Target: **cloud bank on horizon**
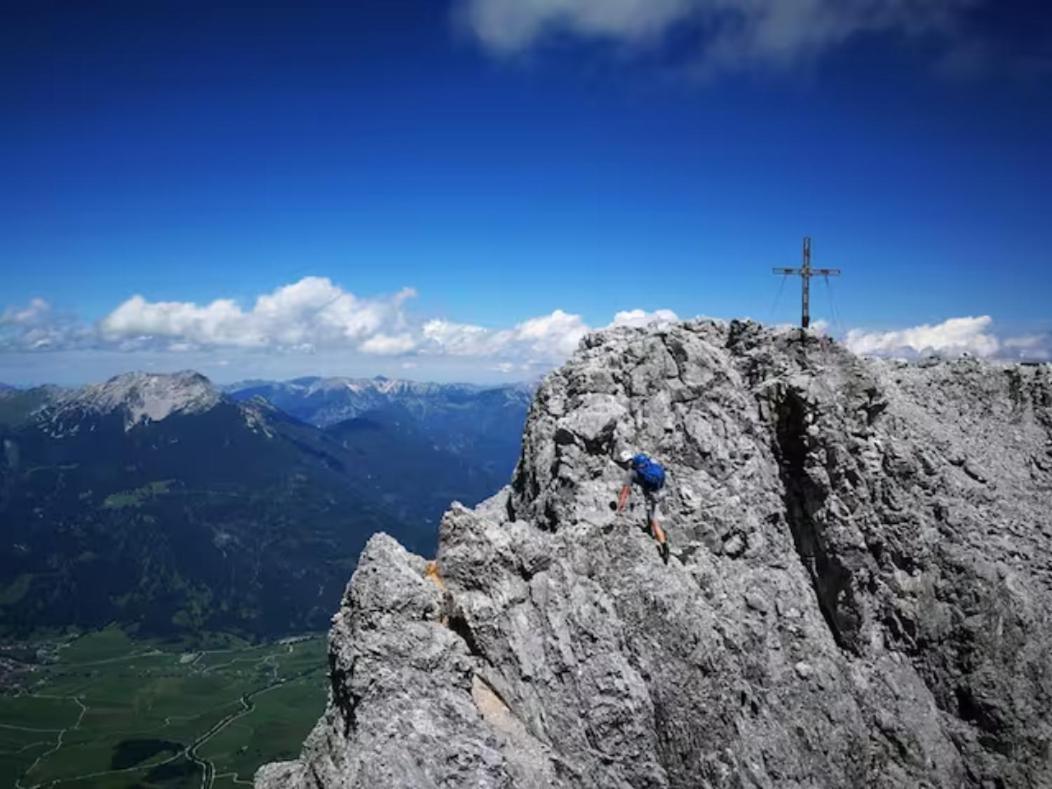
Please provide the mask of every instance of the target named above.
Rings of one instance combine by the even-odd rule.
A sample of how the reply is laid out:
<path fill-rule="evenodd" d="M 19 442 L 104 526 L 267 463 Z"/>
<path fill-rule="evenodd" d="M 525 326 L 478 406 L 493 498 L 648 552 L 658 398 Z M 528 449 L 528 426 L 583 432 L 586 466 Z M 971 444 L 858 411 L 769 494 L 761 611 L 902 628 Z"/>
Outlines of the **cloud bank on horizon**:
<path fill-rule="evenodd" d="M 688 32 L 697 43 L 695 47 L 698 69 L 711 72 L 732 71 L 755 67 L 784 68 L 812 59 L 862 33 L 890 33 L 941 41 L 948 47 L 962 36 L 960 21 L 963 14 L 978 4 L 978 0 L 804 0 L 798 3 L 781 0 L 461 0 L 459 16 L 484 47 L 500 56 L 521 53 L 550 39 L 571 36 L 643 47 L 659 45 L 671 31 Z"/>
<path fill-rule="evenodd" d="M 1043 333 L 1000 338 L 990 330 L 994 320 L 989 316 L 951 318 L 935 325 L 926 324 L 899 330 L 876 332 L 852 329 L 847 332 L 843 343 L 852 351 L 861 355 L 890 356 L 908 358 L 930 354 L 953 356 L 966 354 L 987 358 L 1018 359 L 1043 361 L 1052 359 L 1052 337 Z"/>
<path fill-rule="evenodd" d="M 229 350 L 278 354 L 351 353 L 363 358 L 399 358 L 407 370 L 426 359 L 459 359 L 472 366 L 508 374 L 532 375 L 559 364 L 573 352 L 584 335 L 597 328 L 646 325 L 680 319 L 673 311 L 635 309 L 617 312 L 606 326 L 590 326 L 581 316 L 559 309 L 500 329 L 442 318 L 420 319 L 408 307 L 417 294 L 412 288 L 376 297 L 358 297 L 325 277 L 307 277 L 258 296 L 249 309 L 228 298 L 207 303 L 150 301 L 139 295 L 131 296 L 93 325 L 55 312 L 45 299 L 35 298 L 23 307 L 9 307 L 0 314 L 0 354 L 25 356 L 50 352 L 103 350 L 133 354 L 223 353 Z M 1052 337 L 1046 334 L 999 337 L 990 316 L 954 317 L 942 322 L 886 331 L 850 329 L 841 339 L 850 350 L 863 355 L 914 357 L 931 354 L 1043 360 L 1052 358 Z"/>
<path fill-rule="evenodd" d="M 571 354 L 583 336 L 594 329 L 578 315 L 556 309 L 549 314 L 530 318 L 508 328 L 498 329 L 444 319 L 419 320 L 408 311 L 407 303 L 418 295 L 414 289 L 406 287 L 394 294 L 368 298 L 356 296 L 325 277 L 310 276 L 257 297 L 249 310 L 230 299 L 217 299 L 209 303 L 150 301 L 138 294 L 127 299 L 93 325 L 56 313 L 48 302 L 38 297 L 23 307 L 9 307 L 0 314 L 0 353 L 31 353 L 98 350 L 175 353 L 230 350 L 305 353 L 344 351 L 375 357 L 461 357 L 480 360 L 504 372 L 527 372 L 556 365 Z M 673 311 L 634 309 L 617 313 L 607 326 L 642 326 L 654 322 L 679 320 Z"/>

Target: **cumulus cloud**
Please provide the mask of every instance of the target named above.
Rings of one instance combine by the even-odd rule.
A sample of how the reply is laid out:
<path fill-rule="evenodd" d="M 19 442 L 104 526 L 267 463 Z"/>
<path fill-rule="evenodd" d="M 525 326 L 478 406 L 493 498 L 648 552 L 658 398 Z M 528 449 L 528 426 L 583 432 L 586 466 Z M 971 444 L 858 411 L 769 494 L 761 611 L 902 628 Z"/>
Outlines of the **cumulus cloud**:
<path fill-rule="evenodd" d="M 156 360 L 170 353 L 205 361 L 240 350 L 239 358 L 262 358 L 253 350 L 333 359 L 356 353 L 358 360 L 392 358 L 407 370 L 434 363 L 457 363 L 472 369 L 530 376 L 563 362 L 593 328 L 579 315 L 559 309 L 506 327 L 489 327 L 443 318 L 420 320 L 409 311 L 407 303 L 417 295 L 412 289 L 374 297 L 358 297 L 323 277 L 308 277 L 257 297 L 250 309 L 226 298 L 203 303 L 148 300 L 138 295 L 125 300 L 95 325 L 55 311 L 47 301 L 37 298 L 24 305 L 9 307 L 0 312 L 0 354 L 33 354 L 64 351 L 141 352 Z M 995 330 L 991 316 L 954 317 L 942 322 L 886 331 L 852 329 L 841 339 L 850 350 L 865 355 L 916 357 L 933 353 L 946 356 L 965 354 L 1004 359 L 1052 360 L 1052 335 L 1043 332 L 1011 336 Z M 604 328 L 640 327 L 679 320 L 670 309 L 618 311 Z M 829 326 L 822 320 L 812 324 L 813 331 L 826 334 Z"/>
<path fill-rule="evenodd" d="M 585 335 L 593 329 L 579 316 L 558 309 L 549 314 L 526 320 L 509 329 L 496 330 L 474 325 L 437 319 L 427 322 L 422 328 L 424 343 L 423 348 L 439 353 L 463 356 L 492 357 L 507 357 L 519 360 L 518 364 L 504 361 L 493 368 L 505 373 L 520 370 L 523 363 L 541 366 L 560 362 L 571 354 Z M 642 327 L 655 323 L 665 323 L 679 320 L 675 312 L 664 308 L 651 312 L 640 309 L 616 312 L 613 320 L 603 328 L 622 326 Z"/>
<path fill-rule="evenodd" d="M 34 298 L 24 307 L 8 307 L 0 315 L 0 325 L 15 326 L 24 326 L 37 324 L 51 315 L 51 308 L 48 302 L 40 298 Z"/>
<path fill-rule="evenodd" d="M 638 327 L 644 327 L 656 323 L 666 323 L 678 321 L 679 319 L 675 312 L 663 308 L 650 313 L 641 309 L 622 311 L 616 313 L 609 327 L 625 326 Z"/>
<path fill-rule="evenodd" d="M 251 310 L 246 310 L 230 299 L 219 299 L 204 305 L 187 302 L 151 302 L 138 295 L 129 298 L 101 321 L 98 331 L 105 340 L 133 345 L 154 344 L 165 341 L 203 347 L 265 348 L 311 350 L 317 348 L 351 346 L 368 353 L 403 353 L 412 348 L 406 341 L 404 304 L 416 294 L 412 289 L 405 289 L 391 296 L 372 298 L 359 298 L 323 277 L 308 277 L 258 297 Z"/>
<path fill-rule="evenodd" d="M 521 343 L 537 354 L 552 353 L 559 356 L 566 356 L 573 352 L 589 329 L 580 316 L 566 313 L 561 310 L 555 310 L 552 314 L 528 320 L 516 326 L 512 333 L 514 342 Z"/>
<path fill-rule="evenodd" d="M 984 357 L 997 356 L 1004 346 L 1011 347 L 1010 343 L 1018 343 L 1019 339 L 1008 339 L 1003 343 L 991 331 L 993 319 L 989 316 L 951 318 L 935 325 L 926 324 L 894 331 L 875 332 L 853 329 L 848 332 L 844 342 L 847 347 L 855 353 L 871 355 L 902 356 L 908 357 L 926 354 L 955 355 L 968 354 Z"/>
<path fill-rule="evenodd" d="M 580 316 L 557 309 L 550 314 L 526 320 L 509 329 L 496 330 L 475 325 L 437 319 L 426 322 L 422 328 L 426 351 L 461 356 L 491 357 L 496 356 L 512 356 L 538 364 L 553 363 L 564 359 L 572 353 L 581 339 L 590 329 Z"/>
<path fill-rule="evenodd" d="M 57 313 L 45 299 L 35 298 L 23 307 L 9 306 L 0 315 L 0 350 L 35 351 L 84 347 L 92 343 L 93 331 L 71 316 Z"/>
<path fill-rule="evenodd" d="M 583 336 L 592 329 L 581 316 L 558 309 L 544 315 L 529 318 L 512 326 L 493 328 L 442 318 L 421 321 L 408 312 L 407 303 L 417 295 L 410 287 L 389 295 L 365 298 L 356 296 L 324 277 L 308 277 L 257 297 L 250 309 L 223 297 L 206 303 L 175 301 L 151 301 L 138 294 L 125 300 L 94 326 L 56 316 L 47 302 L 39 298 L 22 307 L 9 307 L 0 314 L 0 351 L 17 352 L 89 349 L 113 351 L 190 354 L 232 350 L 314 353 L 351 351 L 365 356 L 415 359 L 445 357 L 481 360 L 483 368 L 505 372 L 531 372 L 563 362 L 576 348 Z M 645 311 L 637 309 L 617 313 L 609 326 L 643 326 L 653 322 L 676 320 L 676 314 L 668 310 Z"/>
<path fill-rule="evenodd" d="M 461 0 L 458 12 L 470 31 L 486 48 L 501 55 L 521 52 L 553 36 L 566 35 L 640 45 L 659 42 L 671 30 L 686 31 L 697 39 L 702 66 L 709 69 L 737 69 L 753 65 L 786 67 L 840 45 L 859 33 L 892 32 L 907 35 L 933 34 L 953 37 L 961 13 L 976 4 L 977 0 L 728 0 Z"/>
<path fill-rule="evenodd" d="M 1052 337 L 1048 334 L 1030 334 L 1007 339 L 1002 344 L 1004 355 L 1022 359 L 1043 360 L 1052 360 Z"/>
<path fill-rule="evenodd" d="M 384 355 L 398 355 L 407 353 L 413 350 L 417 344 L 416 339 L 409 333 L 390 335 L 381 333 L 372 336 L 362 342 L 359 346 L 359 350 L 369 354 Z"/>
<path fill-rule="evenodd" d="M 442 350 L 450 355 L 468 356 L 487 355 L 497 349 L 501 344 L 494 331 L 480 326 L 455 322 L 443 319 L 433 319 L 424 324 L 422 328 L 423 337 L 430 347 Z"/>

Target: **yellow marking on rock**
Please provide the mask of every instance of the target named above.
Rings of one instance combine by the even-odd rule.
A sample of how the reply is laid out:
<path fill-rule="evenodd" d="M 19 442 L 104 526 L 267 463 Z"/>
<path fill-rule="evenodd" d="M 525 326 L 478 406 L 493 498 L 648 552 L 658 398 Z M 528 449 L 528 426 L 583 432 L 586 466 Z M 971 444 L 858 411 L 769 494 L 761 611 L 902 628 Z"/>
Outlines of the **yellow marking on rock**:
<path fill-rule="evenodd" d="M 437 561 L 432 560 L 427 562 L 424 575 L 428 579 L 436 586 L 443 595 L 447 595 L 447 589 L 439 570 Z M 439 620 L 441 625 L 448 626 L 448 614 L 442 613 Z M 446 603 L 448 605 L 448 597 Z"/>
<path fill-rule="evenodd" d="M 446 587 L 439 570 L 437 561 L 427 561 L 425 572 L 425 577 L 432 581 L 442 592 L 446 592 Z"/>

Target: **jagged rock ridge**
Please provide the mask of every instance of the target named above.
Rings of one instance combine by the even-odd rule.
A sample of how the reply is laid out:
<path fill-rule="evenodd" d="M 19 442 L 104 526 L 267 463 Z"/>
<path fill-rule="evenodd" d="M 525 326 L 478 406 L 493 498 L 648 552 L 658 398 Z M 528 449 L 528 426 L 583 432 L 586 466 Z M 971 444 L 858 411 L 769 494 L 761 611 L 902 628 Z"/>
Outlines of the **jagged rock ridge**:
<path fill-rule="evenodd" d="M 1052 522 L 1052 381 L 1049 367 L 1002 366 L 967 360 L 920 365 L 858 359 L 828 340 L 765 330 L 755 324 L 696 322 L 652 330 L 621 329 L 587 337 L 572 361 L 542 384 L 531 409 L 513 485 L 473 511 L 454 505 L 443 521 L 436 565 L 410 554 L 384 534 L 370 540 L 330 633 L 331 701 L 297 761 L 263 767 L 256 787 L 571 787 L 1050 786 L 1052 683 L 1050 605 Z M 667 522 L 676 550 L 666 568 L 642 526 L 642 506 L 620 517 L 611 510 L 621 472 L 610 459 L 622 448 L 647 449 L 669 464 Z"/>

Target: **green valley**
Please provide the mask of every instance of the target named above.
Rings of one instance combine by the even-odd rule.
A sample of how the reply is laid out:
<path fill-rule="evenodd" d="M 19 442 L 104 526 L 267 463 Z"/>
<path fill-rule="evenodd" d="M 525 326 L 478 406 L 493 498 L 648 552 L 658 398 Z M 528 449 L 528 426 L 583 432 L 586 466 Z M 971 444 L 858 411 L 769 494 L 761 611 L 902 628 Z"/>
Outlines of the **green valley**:
<path fill-rule="evenodd" d="M 129 788 L 232 787 L 249 784 L 260 763 L 294 757 L 323 710 L 327 691 L 325 636 L 318 634 L 290 637 L 271 643 L 251 644 L 231 636 L 211 636 L 199 646 L 134 638 L 113 627 L 81 636 L 3 648 L 3 693 L 0 697 L 0 785 L 26 789 L 43 786 L 118 789 Z M 8 659 L 16 651 L 30 663 Z"/>

